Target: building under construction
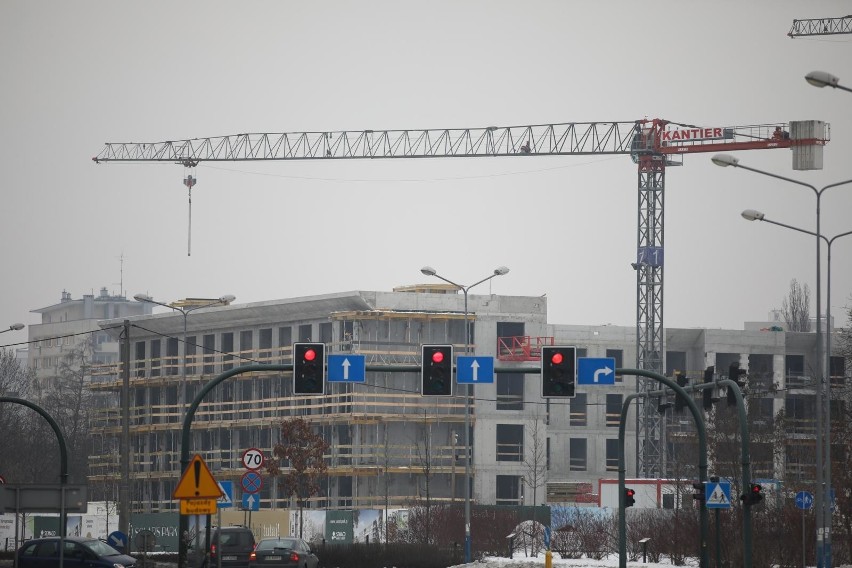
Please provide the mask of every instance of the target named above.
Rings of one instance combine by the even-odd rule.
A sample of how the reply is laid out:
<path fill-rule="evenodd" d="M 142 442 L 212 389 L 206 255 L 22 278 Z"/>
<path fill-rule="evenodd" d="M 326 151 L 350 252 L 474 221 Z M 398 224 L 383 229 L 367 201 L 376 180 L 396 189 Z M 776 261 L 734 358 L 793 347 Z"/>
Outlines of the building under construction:
<path fill-rule="evenodd" d="M 193 420 L 190 453 L 200 453 L 218 480 L 231 479 L 239 489 L 243 451 L 255 447 L 270 455 L 282 419 L 299 416 L 309 420 L 329 444 L 329 473 L 321 493 L 310 500 L 309 506 L 329 509 L 407 507 L 428 496 L 434 502 L 460 502 L 464 499 L 465 457 L 470 452 L 471 495 L 474 503 L 508 505 L 544 503 L 599 504 L 598 480 L 618 477 L 618 422 L 625 396 L 637 391 L 635 376 L 617 375 L 614 385 L 578 385 L 574 399 L 543 399 L 537 370 L 543 345 L 576 345 L 579 357 L 613 357 L 618 368 L 631 367 L 636 360 L 635 327 L 548 325 L 546 297 L 529 296 L 471 295 L 466 299 L 453 285 L 399 287 L 392 292 L 350 292 L 272 301 L 106 319 L 99 326 L 113 335 L 126 318 L 130 323 L 130 441 L 131 501 L 134 512 L 175 511 L 171 495 L 180 476 L 180 432 L 184 408 L 213 377 L 241 365 L 262 363 L 291 364 L 293 342 L 324 342 L 328 354 L 362 354 L 369 365 L 419 365 L 421 344 L 449 343 L 478 356 L 493 356 L 499 370 L 492 383 L 474 385 L 468 402 L 471 449 L 465 448 L 465 398 L 458 384 L 452 397 L 421 397 L 419 372 L 368 371 L 365 384 L 327 383 L 324 396 L 294 396 L 292 372 L 256 372 L 239 374 L 221 383 L 206 396 Z M 815 478 L 814 382 L 805 371 L 816 363 L 814 333 L 786 333 L 770 323 L 747 324 L 745 331 L 688 329 L 666 330 L 665 374 L 684 371 L 691 383 L 703 382 L 704 369 L 714 365 L 716 378 L 724 378 L 731 363 L 748 370 L 746 389 L 752 433 L 752 478 L 792 478 L 806 482 Z M 93 365 L 91 385 L 114 403 L 99 409 L 91 429 L 95 445 L 90 459 L 91 494 L 117 495 L 122 427 L 119 399 L 122 383 L 118 364 Z M 686 479 L 694 466 L 694 429 L 687 413 L 675 411 L 671 393 L 652 402 L 665 417 L 666 475 Z M 769 434 L 760 430 L 784 409 L 787 437 L 781 460 Z M 625 452 L 628 478 L 636 475 L 636 417 L 632 410 L 628 419 Z M 259 494 L 262 508 L 287 508 L 291 503 L 267 477 Z M 846 373 L 843 357 L 832 357 L 832 387 L 842 386 Z M 724 394 L 713 390 L 707 421 L 723 416 Z M 470 338 L 464 336 L 466 316 L 470 323 Z M 39 326 L 32 326 L 30 334 L 41 334 Z"/>

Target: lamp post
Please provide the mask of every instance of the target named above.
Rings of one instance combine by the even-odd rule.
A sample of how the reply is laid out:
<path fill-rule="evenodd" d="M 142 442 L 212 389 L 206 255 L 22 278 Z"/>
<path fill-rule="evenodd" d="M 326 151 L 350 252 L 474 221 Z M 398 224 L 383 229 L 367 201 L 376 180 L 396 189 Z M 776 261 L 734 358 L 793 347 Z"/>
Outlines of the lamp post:
<path fill-rule="evenodd" d="M 465 563 L 471 563 L 471 535 L 470 504 L 470 485 L 471 481 L 470 474 L 471 455 L 470 438 L 470 408 L 471 386 L 469 383 L 466 388 L 464 409 L 465 427 L 464 439 L 466 455 L 465 462 L 465 486 L 464 490 L 465 510 Z M 509 272 L 509 268 L 501 266 L 493 270 L 492 274 L 468 286 L 460 285 L 438 274 L 436 270 L 428 265 L 420 270 L 424 275 L 435 277 L 456 287 L 464 293 L 464 306 L 465 354 L 468 355 L 470 344 L 470 331 L 468 319 L 468 293 L 470 289 L 495 277 L 504 275 Z"/>
<path fill-rule="evenodd" d="M 816 483 L 818 487 L 815 500 L 816 550 L 816 560 L 817 568 L 830 568 L 831 560 L 831 522 L 830 499 L 831 470 L 830 451 L 830 387 L 827 383 L 829 352 L 826 348 L 822 338 L 821 307 L 821 224 L 821 196 L 827 189 L 852 183 L 852 179 L 830 184 L 819 189 L 807 183 L 743 165 L 738 159 L 726 154 L 717 154 L 710 159 L 714 164 L 723 167 L 731 166 L 812 189 L 816 197 L 816 232 L 810 233 L 816 237 L 816 344 L 819 366 L 816 394 Z"/>
<path fill-rule="evenodd" d="M 827 409 L 830 407 L 831 378 L 831 308 L 830 304 L 831 276 L 831 248 L 834 242 L 838 239 L 852 234 L 852 230 L 841 233 L 829 238 L 811 231 L 803 229 L 766 218 L 763 213 L 752 209 L 748 209 L 741 212 L 742 217 L 750 221 L 762 221 L 772 224 L 817 237 L 827 244 L 826 308 L 825 358 L 824 363 L 826 371 L 826 394 L 824 402 Z M 827 489 L 824 496 L 823 507 L 828 512 L 825 516 L 829 535 L 831 526 L 830 501 L 831 476 L 830 457 L 830 409 L 824 415 L 825 429 L 825 453 L 824 458 L 827 465 L 824 476 L 824 482 Z M 831 556 L 830 548 L 825 549 L 825 568 L 830 568 Z M 830 538 L 825 546 L 830 546 Z"/>
<path fill-rule="evenodd" d="M 172 305 L 157 301 L 145 294 L 140 294 L 133 295 L 135 300 L 141 302 L 145 302 L 161 306 L 180 312 L 183 317 L 183 330 L 182 341 L 183 345 L 182 352 L 183 354 L 181 368 L 181 398 L 180 402 L 181 410 L 181 423 L 187 402 L 186 398 L 187 392 L 186 378 L 187 364 L 186 348 L 187 334 L 187 318 L 190 313 L 197 310 L 218 305 L 227 305 L 235 300 L 235 296 L 231 295 L 224 295 L 219 298 L 200 305 L 195 305 L 187 307 L 183 307 Z"/>
<path fill-rule="evenodd" d="M 806 81 L 813 86 L 821 88 L 828 86 L 834 88 L 843 90 L 848 92 L 852 92 L 852 88 L 847 87 L 839 84 L 839 78 L 829 73 L 822 71 L 812 71 L 805 76 Z"/>
<path fill-rule="evenodd" d="M 17 331 L 21 330 L 26 326 L 22 323 L 15 323 L 11 325 L 6 329 L 0 330 L 0 333 L 3 333 L 11 331 Z"/>
<path fill-rule="evenodd" d="M 180 405 L 181 409 L 180 424 L 184 424 L 187 402 L 186 398 L 187 390 L 186 380 L 187 360 L 186 352 L 187 330 L 187 320 L 189 313 L 201 309 L 218 305 L 228 305 L 236 299 L 234 295 L 225 295 L 203 304 L 183 307 L 167 304 L 157 301 L 145 294 L 135 294 L 134 299 L 140 302 L 145 302 L 162 306 L 181 312 L 183 319 L 183 332 L 182 341 L 183 345 L 181 371 L 181 396 Z M 188 522 L 185 515 L 179 515 L 178 536 L 180 542 L 178 564 L 178 568 L 186 568 L 186 550 L 184 542 L 184 536 L 188 529 Z M 186 467 L 188 462 L 185 466 L 182 460 L 181 468 Z M 182 453 L 188 450 L 182 448 Z"/>

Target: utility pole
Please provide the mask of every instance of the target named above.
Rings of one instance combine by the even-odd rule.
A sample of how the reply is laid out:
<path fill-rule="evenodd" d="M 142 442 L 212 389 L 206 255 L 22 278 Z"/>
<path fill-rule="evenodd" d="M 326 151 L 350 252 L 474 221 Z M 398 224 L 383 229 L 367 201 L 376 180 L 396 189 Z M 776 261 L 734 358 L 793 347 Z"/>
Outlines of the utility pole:
<path fill-rule="evenodd" d="M 119 513 L 119 531 L 129 536 L 130 504 L 129 494 L 130 474 L 129 412 L 130 380 L 130 320 L 124 320 L 123 325 L 121 351 L 121 360 L 122 382 L 121 397 L 122 431 L 120 449 Z"/>

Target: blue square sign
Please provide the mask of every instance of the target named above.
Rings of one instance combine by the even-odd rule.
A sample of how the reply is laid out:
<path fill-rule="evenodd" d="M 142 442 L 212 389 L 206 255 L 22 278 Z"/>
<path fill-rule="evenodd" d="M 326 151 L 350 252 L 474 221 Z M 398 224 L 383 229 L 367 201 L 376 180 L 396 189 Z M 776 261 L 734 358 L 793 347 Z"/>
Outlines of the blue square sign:
<path fill-rule="evenodd" d="M 328 356 L 327 365 L 328 370 L 327 379 L 330 382 L 354 382 L 365 383 L 365 355 L 351 355 L 353 354 L 344 355 L 336 354 Z"/>
<path fill-rule="evenodd" d="M 577 385 L 611 385 L 615 384 L 615 371 L 616 367 L 614 358 L 599 358 L 579 357 L 578 362 Z"/>
<path fill-rule="evenodd" d="M 493 357 L 482 356 L 478 357 L 470 356 L 458 356 L 456 363 L 457 384 L 464 384 L 494 383 L 494 368 Z"/>

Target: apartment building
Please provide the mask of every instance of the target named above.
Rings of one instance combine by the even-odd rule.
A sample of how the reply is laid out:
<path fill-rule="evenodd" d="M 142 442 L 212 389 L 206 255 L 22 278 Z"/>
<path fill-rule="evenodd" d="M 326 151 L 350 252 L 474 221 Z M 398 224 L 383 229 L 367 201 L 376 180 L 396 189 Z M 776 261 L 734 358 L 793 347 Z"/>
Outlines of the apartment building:
<path fill-rule="evenodd" d="M 59 303 L 30 311 L 41 315 L 41 323 L 30 325 L 28 329 L 29 347 L 27 351 L 27 365 L 35 370 L 36 378 L 41 388 L 48 388 L 55 383 L 63 365 L 79 366 L 81 361 L 65 361 L 75 349 L 85 356 L 85 365 L 116 365 L 119 357 L 119 344 L 116 338 L 105 331 L 98 325 L 98 320 L 148 314 L 152 313 L 151 306 L 128 300 L 122 295 L 110 294 L 106 287 L 102 287 L 97 295 L 85 294 L 79 299 L 73 299 L 71 293 L 63 290 Z"/>

